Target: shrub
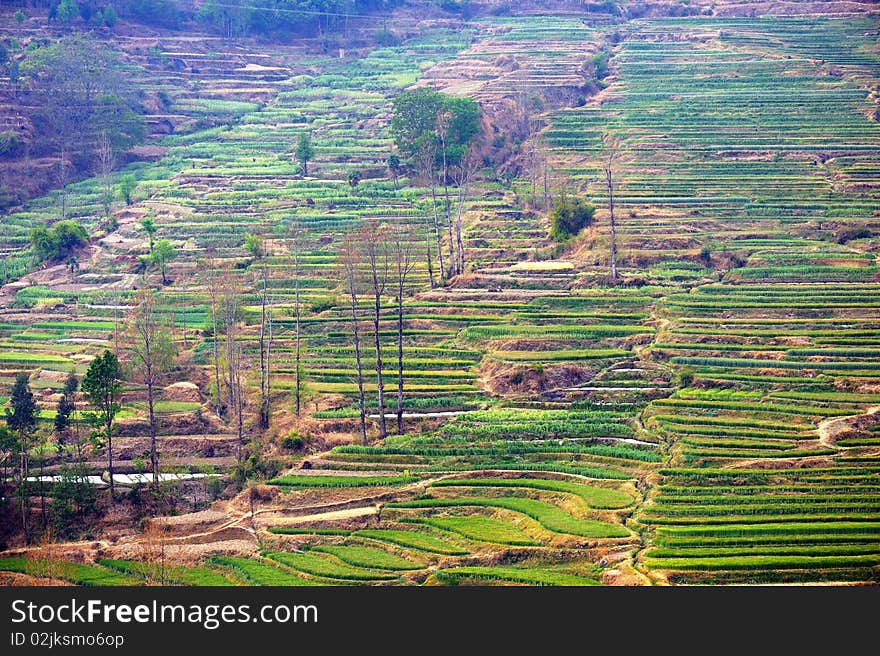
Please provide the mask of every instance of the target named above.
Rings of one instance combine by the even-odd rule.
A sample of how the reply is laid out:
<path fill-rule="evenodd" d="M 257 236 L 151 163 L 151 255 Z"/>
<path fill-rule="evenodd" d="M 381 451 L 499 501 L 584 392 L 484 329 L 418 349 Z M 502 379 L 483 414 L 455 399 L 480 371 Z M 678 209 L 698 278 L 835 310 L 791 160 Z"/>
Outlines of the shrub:
<path fill-rule="evenodd" d="M 69 256 L 77 248 L 84 245 L 88 242 L 88 234 L 83 226 L 77 222 L 72 220 L 58 221 L 51 229 L 44 226 L 38 226 L 32 229 L 30 236 L 31 245 L 35 259 L 39 262 L 60 260 Z"/>
<path fill-rule="evenodd" d="M 874 236 L 873 231 L 863 226 L 852 226 L 839 230 L 836 235 L 836 241 L 840 244 L 844 244 L 852 240 L 868 238 Z"/>
<path fill-rule="evenodd" d="M 302 436 L 298 432 L 294 431 L 281 439 L 281 447 L 285 449 L 295 450 L 303 448 L 305 442 Z"/>
<path fill-rule="evenodd" d="M 103 15 L 103 21 L 106 26 L 110 28 L 114 27 L 116 24 L 118 19 L 118 15 L 112 5 L 108 5 L 104 8 Z"/>
<path fill-rule="evenodd" d="M 593 223 L 595 208 L 583 199 L 572 199 L 565 196 L 558 197 L 550 214 L 551 226 L 550 237 L 557 242 L 563 242 L 578 234 L 583 229 Z"/>
<path fill-rule="evenodd" d="M 0 134 L 0 155 L 12 154 L 20 147 L 20 138 L 16 130 L 6 130 Z"/>

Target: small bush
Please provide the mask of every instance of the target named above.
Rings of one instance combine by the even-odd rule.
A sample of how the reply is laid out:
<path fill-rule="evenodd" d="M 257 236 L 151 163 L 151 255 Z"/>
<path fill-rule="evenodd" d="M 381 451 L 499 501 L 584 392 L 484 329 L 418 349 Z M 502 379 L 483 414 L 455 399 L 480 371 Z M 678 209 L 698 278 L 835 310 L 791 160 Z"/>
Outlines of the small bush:
<path fill-rule="evenodd" d="M 554 206 L 550 214 L 551 226 L 550 237 L 557 242 L 563 242 L 578 234 L 583 229 L 593 223 L 595 208 L 585 200 L 561 196 L 554 201 Z"/>
<path fill-rule="evenodd" d="M 285 449 L 292 450 L 299 450 L 306 444 L 304 439 L 298 432 L 294 431 L 283 437 L 280 442 L 280 446 Z"/>
<path fill-rule="evenodd" d="M 15 153 L 19 147 L 21 142 L 17 131 L 13 130 L 8 130 L 0 133 L 0 155 L 6 155 Z"/>

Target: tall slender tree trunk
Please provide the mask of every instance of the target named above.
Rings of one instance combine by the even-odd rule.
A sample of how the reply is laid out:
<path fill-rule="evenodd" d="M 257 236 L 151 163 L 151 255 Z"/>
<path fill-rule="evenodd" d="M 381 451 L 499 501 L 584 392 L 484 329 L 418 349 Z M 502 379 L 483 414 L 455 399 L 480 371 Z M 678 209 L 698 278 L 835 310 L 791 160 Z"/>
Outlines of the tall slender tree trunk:
<path fill-rule="evenodd" d="M 610 244 L 611 266 L 611 280 L 616 282 L 618 280 L 617 257 L 616 230 L 616 225 L 614 211 L 614 194 L 612 172 L 610 162 L 605 168 L 606 185 L 607 185 L 610 222 Z"/>
<path fill-rule="evenodd" d="M 150 434 L 151 469 L 153 473 L 153 481 L 155 485 L 159 482 L 159 467 L 157 445 L 157 426 L 154 409 L 154 391 L 152 381 L 147 383 L 148 401 L 148 407 Z"/>
<path fill-rule="evenodd" d="M 240 463 L 243 459 L 244 453 L 243 449 L 244 445 L 243 415 L 244 409 L 244 393 L 241 368 L 241 346 L 237 343 L 234 347 L 234 370 L 232 374 L 235 389 L 234 398 L 234 409 L 236 413 L 237 425 L 237 459 Z"/>
<path fill-rule="evenodd" d="M 404 279 L 398 263 L 398 284 L 397 307 L 397 357 L 398 361 L 397 392 L 397 406 L 396 410 L 397 428 L 397 434 L 403 435 L 403 411 L 404 389 L 403 377 L 404 369 L 403 346 L 403 301 Z"/>
<path fill-rule="evenodd" d="M 47 525 L 46 504 L 44 473 L 45 459 L 45 451 L 40 456 L 39 464 L 40 490 L 41 525 L 42 530 L 45 531 Z"/>
<path fill-rule="evenodd" d="M 274 335 L 274 329 L 272 315 L 270 306 L 268 317 L 268 334 L 267 349 L 266 384 L 267 393 L 266 406 L 267 427 L 271 421 L 272 370 L 271 363 L 271 358 Z"/>
<path fill-rule="evenodd" d="M 381 354 L 380 325 L 381 299 L 381 295 L 378 289 L 374 295 L 374 340 L 376 352 L 377 384 L 379 411 L 379 416 L 380 438 L 384 439 L 387 435 L 387 426 L 385 414 L 386 407 L 384 398 L 383 365 Z"/>
<path fill-rule="evenodd" d="M 113 458 L 112 435 L 112 421 L 108 421 L 105 426 L 105 431 L 107 439 L 108 451 L 108 464 L 109 484 L 111 500 L 115 500 L 115 488 L 114 473 Z"/>
<path fill-rule="evenodd" d="M 455 275 L 456 262 L 457 258 L 455 248 L 453 232 L 454 232 L 453 223 L 450 217 L 448 221 L 447 232 L 450 252 L 449 257 L 449 269 L 446 275 L 447 278 Z"/>
<path fill-rule="evenodd" d="M 20 510 L 22 529 L 25 537 L 26 543 L 30 543 L 29 518 L 29 496 L 27 490 L 29 471 L 28 446 L 22 434 L 19 441 L 21 450 L 19 467 L 20 471 Z"/>
<path fill-rule="evenodd" d="M 300 292 L 299 269 L 299 248 L 297 244 L 294 256 L 295 294 L 295 412 L 298 418 L 301 413 L 301 336 L 300 311 Z"/>
<path fill-rule="evenodd" d="M 357 295 L 354 276 L 353 264 L 348 273 L 349 281 L 354 346 L 355 350 L 359 407 L 360 425 L 363 444 L 367 444 L 365 403 L 362 362 L 361 355 L 359 330 L 357 312 Z"/>
<path fill-rule="evenodd" d="M 549 191 L 548 186 L 548 164 L 546 160 L 545 160 L 543 168 L 543 207 L 546 208 L 548 207 L 548 195 Z"/>
<path fill-rule="evenodd" d="M 462 235 L 462 223 L 463 205 L 466 194 L 466 187 L 462 184 L 459 188 L 457 215 L 455 223 L 455 227 L 457 247 L 457 256 L 456 273 L 460 274 L 464 272 L 464 253 Z"/>
<path fill-rule="evenodd" d="M 433 210 L 434 226 L 437 245 L 438 256 L 438 260 L 440 271 L 440 277 L 442 281 L 446 276 L 446 270 L 443 257 L 442 237 L 437 210 L 436 195 L 436 191 L 432 176 L 431 186 L 432 206 Z"/>
<path fill-rule="evenodd" d="M 236 413 L 236 408 L 235 369 L 236 369 L 235 358 L 235 349 L 236 329 L 235 324 L 237 311 L 235 307 L 236 299 L 232 297 L 233 291 L 227 288 L 225 291 L 224 306 L 224 313 L 226 336 L 227 381 L 227 389 L 229 397 L 228 409 L 230 413 Z M 227 284 L 232 284 L 232 280 L 226 280 Z"/>
<path fill-rule="evenodd" d="M 430 231 L 426 215 L 425 222 L 426 260 L 429 279 L 431 289 L 435 289 L 436 285 L 434 278 L 432 258 L 430 239 L 429 231 Z"/>
<path fill-rule="evenodd" d="M 66 152 L 66 137 L 62 137 L 59 165 L 59 182 L 61 189 L 61 220 L 66 219 L 67 203 L 66 174 L 65 166 Z"/>
<path fill-rule="evenodd" d="M 216 291 L 212 282 L 210 288 L 211 304 L 212 326 L 213 360 L 215 379 L 215 412 L 219 417 L 221 413 L 221 400 L 222 390 L 219 359 L 219 350 L 217 328 L 218 324 L 217 320 Z"/>
<path fill-rule="evenodd" d="M 259 423 L 261 429 L 266 430 L 269 426 L 269 392 L 267 388 L 267 382 L 268 378 L 267 373 L 268 366 L 267 349 L 267 273 L 264 261 L 261 273 L 262 286 L 261 297 L 261 317 L 259 341 L 260 373 L 260 400 Z"/>
<path fill-rule="evenodd" d="M 154 409 L 154 384 L 152 380 L 152 374 L 148 366 L 147 377 L 148 377 L 147 388 L 148 412 L 149 419 L 150 441 L 151 467 L 153 474 L 153 481 L 155 485 L 159 482 L 159 469 L 157 445 L 157 424 Z"/>

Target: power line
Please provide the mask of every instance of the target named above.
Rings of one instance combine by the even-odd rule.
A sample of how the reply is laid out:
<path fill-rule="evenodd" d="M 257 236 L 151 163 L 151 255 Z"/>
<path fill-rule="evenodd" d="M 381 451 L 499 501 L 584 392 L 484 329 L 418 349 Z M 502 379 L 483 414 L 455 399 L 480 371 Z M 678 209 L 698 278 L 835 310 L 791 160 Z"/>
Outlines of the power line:
<path fill-rule="evenodd" d="M 235 9 L 246 9 L 251 11 L 255 11 L 314 16 L 325 16 L 366 19 L 371 18 L 381 18 L 386 19 L 391 18 L 392 14 L 379 14 L 375 13 L 367 14 L 352 14 L 339 11 L 335 12 L 301 9 L 286 9 L 275 7 L 268 7 L 242 4 L 222 3 L 212 2 L 210 6 L 222 8 Z"/>

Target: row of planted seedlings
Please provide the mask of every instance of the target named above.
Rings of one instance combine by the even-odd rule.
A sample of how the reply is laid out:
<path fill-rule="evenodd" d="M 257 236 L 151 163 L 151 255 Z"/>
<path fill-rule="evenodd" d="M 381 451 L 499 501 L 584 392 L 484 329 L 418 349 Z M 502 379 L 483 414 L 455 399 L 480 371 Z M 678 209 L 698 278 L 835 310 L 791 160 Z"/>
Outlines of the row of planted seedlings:
<path fill-rule="evenodd" d="M 634 536 L 618 522 L 630 511 L 637 494 L 630 483 L 537 473 L 506 475 L 488 470 L 466 476 L 427 476 L 422 473 L 352 475 L 290 474 L 269 482 L 283 489 L 293 503 L 309 500 L 339 488 L 355 488 L 362 501 L 378 500 L 377 512 L 362 519 L 314 521 L 287 514 L 267 519 L 270 533 L 280 537 L 283 549 L 297 552 L 278 559 L 307 576 L 327 576 L 326 560 L 338 559 L 350 565 L 375 570 L 370 572 L 341 571 L 336 578 L 361 582 L 452 583 L 471 579 L 553 585 L 594 584 L 600 573 L 595 564 L 603 550 L 630 543 Z M 572 545 L 585 549 L 579 553 L 570 552 Z"/>
<path fill-rule="evenodd" d="M 673 323 L 655 346 L 657 357 L 667 358 L 688 383 L 671 398 L 652 402 L 644 422 L 674 444 L 670 465 L 660 469 L 661 481 L 638 516 L 649 529 L 651 547 L 642 556 L 643 566 L 678 582 L 876 581 L 880 552 L 879 461 L 870 446 L 874 419 L 864 413 L 878 400 L 871 391 L 879 374 L 870 357 L 876 314 L 868 302 L 871 285 L 750 285 L 703 286 L 688 298 L 672 299 L 667 307 Z"/>
<path fill-rule="evenodd" d="M 547 136 L 565 170 L 576 179 L 601 179 L 597 150 L 604 130 L 622 135 L 617 168 L 617 199 L 624 212 L 619 227 L 620 250 L 629 258 L 665 256 L 694 259 L 707 242 L 714 250 L 744 246 L 737 238 L 746 227 L 760 234 L 790 237 L 768 225 L 767 219 L 791 224 L 833 213 L 869 218 L 862 199 L 835 190 L 820 162 L 838 157 L 871 158 L 877 151 L 876 134 L 864 120 L 865 91 L 818 68 L 818 63 L 804 58 L 767 59 L 737 51 L 742 36 L 734 20 L 729 31 L 690 20 L 679 25 L 674 21 L 643 22 L 638 31 L 616 48 L 614 61 L 618 74 L 608 91 L 619 101 L 555 112 Z M 654 38 L 657 32 L 678 33 L 687 24 L 686 39 L 672 48 Z M 792 34 L 785 21 L 768 20 L 760 26 L 769 33 Z M 869 264 L 851 272 L 840 270 L 836 275 L 862 279 L 873 274 Z M 825 155 L 816 160 L 814 139 L 820 139 Z M 604 198 L 603 184 L 593 184 L 593 196 Z M 826 111 L 829 104 L 839 107 L 829 122 Z M 766 275 L 757 269 L 752 275 Z"/>

